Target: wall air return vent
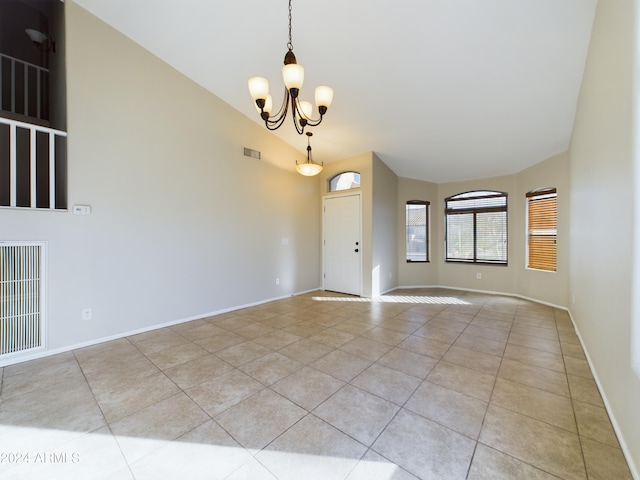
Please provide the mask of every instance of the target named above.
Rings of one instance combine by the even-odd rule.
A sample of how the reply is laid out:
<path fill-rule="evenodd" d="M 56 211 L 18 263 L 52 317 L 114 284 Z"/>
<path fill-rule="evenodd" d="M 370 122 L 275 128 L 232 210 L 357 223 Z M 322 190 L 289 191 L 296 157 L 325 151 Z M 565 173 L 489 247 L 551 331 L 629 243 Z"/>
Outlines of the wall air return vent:
<path fill-rule="evenodd" d="M 245 147 L 243 148 L 244 154 L 244 155 L 248 157 L 253 158 L 260 160 L 261 158 L 261 152 Z"/>
<path fill-rule="evenodd" d="M 29 350 L 44 348 L 44 273 L 46 242 L 6 242 L 0 241 L 0 358 Z"/>

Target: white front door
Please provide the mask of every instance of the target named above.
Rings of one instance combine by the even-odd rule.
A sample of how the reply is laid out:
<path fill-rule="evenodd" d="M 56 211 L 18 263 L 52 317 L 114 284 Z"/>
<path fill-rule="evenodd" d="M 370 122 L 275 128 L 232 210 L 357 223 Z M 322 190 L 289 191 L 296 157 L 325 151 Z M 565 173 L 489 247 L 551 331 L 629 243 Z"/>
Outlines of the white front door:
<path fill-rule="evenodd" d="M 361 260 L 362 256 L 361 233 L 361 198 L 360 194 L 335 197 L 325 197 L 323 208 L 323 228 L 324 289 L 332 291 L 356 295 L 361 295 Z"/>

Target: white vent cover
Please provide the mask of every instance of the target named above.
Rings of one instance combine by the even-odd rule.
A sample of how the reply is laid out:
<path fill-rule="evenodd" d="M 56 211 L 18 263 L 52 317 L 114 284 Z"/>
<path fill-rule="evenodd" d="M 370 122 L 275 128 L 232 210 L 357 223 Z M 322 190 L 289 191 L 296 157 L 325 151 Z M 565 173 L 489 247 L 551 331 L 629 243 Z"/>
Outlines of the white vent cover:
<path fill-rule="evenodd" d="M 34 349 L 43 348 L 44 286 L 44 257 L 47 243 L 39 242 L 0 242 L 0 357 Z"/>

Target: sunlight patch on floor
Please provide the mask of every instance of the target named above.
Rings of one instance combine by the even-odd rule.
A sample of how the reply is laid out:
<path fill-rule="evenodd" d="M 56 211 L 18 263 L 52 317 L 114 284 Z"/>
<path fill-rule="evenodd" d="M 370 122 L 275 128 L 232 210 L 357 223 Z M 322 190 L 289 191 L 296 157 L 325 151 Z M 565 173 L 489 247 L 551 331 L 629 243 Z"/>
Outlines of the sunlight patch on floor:
<path fill-rule="evenodd" d="M 183 478 L 195 479 L 264 480 L 303 478 L 307 480 L 326 480 L 330 478 L 347 478 L 351 480 L 392 480 L 397 472 L 397 466 L 387 462 L 269 450 L 253 451 L 238 447 L 134 437 L 115 437 L 106 426 L 90 433 L 0 425 L 0 478 L 38 478 L 57 479 L 104 478 L 141 479 L 152 478 L 156 480 Z"/>
<path fill-rule="evenodd" d="M 472 304 L 454 297 L 438 296 L 422 296 L 400 295 L 386 295 L 372 298 L 360 297 L 350 297 L 316 296 L 312 297 L 313 300 L 318 301 L 346 302 L 369 303 L 408 303 L 429 304 L 452 305 L 470 305 Z"/>

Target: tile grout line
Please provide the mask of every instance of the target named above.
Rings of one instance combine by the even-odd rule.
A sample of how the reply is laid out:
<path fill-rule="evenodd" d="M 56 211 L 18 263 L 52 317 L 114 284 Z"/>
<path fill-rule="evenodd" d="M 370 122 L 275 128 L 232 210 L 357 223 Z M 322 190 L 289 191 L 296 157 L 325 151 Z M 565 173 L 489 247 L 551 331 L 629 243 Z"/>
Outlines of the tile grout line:
<path fill-rule="evenodd" d="M 113 431 L 110 424 L 107 420 L 103 409 L 95 395 L 95 393 L 91 385 L 86 376 L 86 373 L 83 368 L 76 354 L 76 350 L 72 350 L 71 352 L 75 360 L 90 391 L 96 405 L 100 411 L 104 422 L 104 427 L 106 427 L 117 446 L 120 454 L 123 461 L 126 465 L 127 469 L 131 474 L 132 478 L 135 479 L 135 476 L 130 464 L 123 450 L 121 445 Z M 87 432 L 89 434 L 93 432 Z"/>
<path fill-rule="evenodd" d="M 495 374 L 492 388 L 489 397 L 487 401 L 487 405 L 480 425 L 474 447 L 473 452 L 469 461 L 467 472 L 465 479 L 468 477 L 471 471 L 474 461 L 478 446 L 480 443 L 480 439 L 485 423 L 491 402 L 495 389 L 496 384 L 501 366 L 504 359 L 504 355 L 508 342 L 508 335 L 505 344 L 504 348 L 500 357 L 500 364 L 497 369 Z M 511 325 L 509 331 L 509 335 L 510 333 L 514 322 L 512 319 Z M 475 320 L 482 308 L 478 312 L 474 317 Z M 514 320 L 515 318 L 515 312 L 514 314 Z"/>
<path fill-rule="evenodd" d="M 578 422 L 575 407 L 575 401 L 571 387 L 569 383 L 569 374 L 567 368 L 564 352 L 561 341 L 559 331 L 558 333 L 557 326 L 556 309 L 554 309 L 554 319 L 556 326 L 556 331 L 558 335 L 558 340 L 560 344 L 561 351 L 563 364 L 565 371 L 565 376 L 569 392 L 573 418 L 576 428 L 576 432 L 578 439 L 580 447 L 580 454 L 582 459 L 585 475 L 588 480 L 589 474 L 587 466 L 587 462 L 584 449 L 583 441 L 583 437 L 580 432 L 580 428 Z"/>
<path fill-rule="evenodd" d="M 181 393 L 191 400 L 205 416 L 209 418 L 176 438 L 169 440 L 169 442 L 174 442 L 204 425 L 209 421 L 212 421 L 236 442 L 242 449 L 250 454 L 254 458 L 256 457 L 245 447 L 212 416 L 194 399 L 179 385 L 171 378 L 143 352 L 134 344 L 130 342 L 133 346 L 167 378 L 171 382 L 177 387 L 179 391 L 172 395 L 150 405 L 144 407 L 121 418 L 115 421 L 120 421 L 145 409 L 179 395 Z M 132 466 L 122 451 L 126 463 L 134 479 L 136 478 L 131 467 Z M 134 463 L 152 455 L 157 451 L 157 449 L 137 459 Z M 242 400 L 243 401 L 251 397 L 264 390 L 264 388 Z M 112 433 L 121 451 L 122 449 L 116 435 Z M 219 359 L 229 365 L 234 369 L 240 371 L 238 368 L 221 359 Z M 187 338 L 177 332 L 176 333 L 187 339 L 190 343 L 195 344 L 193 340 Z M 212 351 L 207 353 L 218 358 Z M 220 414 L 232 407 L 230 407 L 217 414 Z M 238 467 L 238 469 L 242 468 L 244 464 Z M 108 424 L 110 430 L 111 432 L 111 426 Z"/>

